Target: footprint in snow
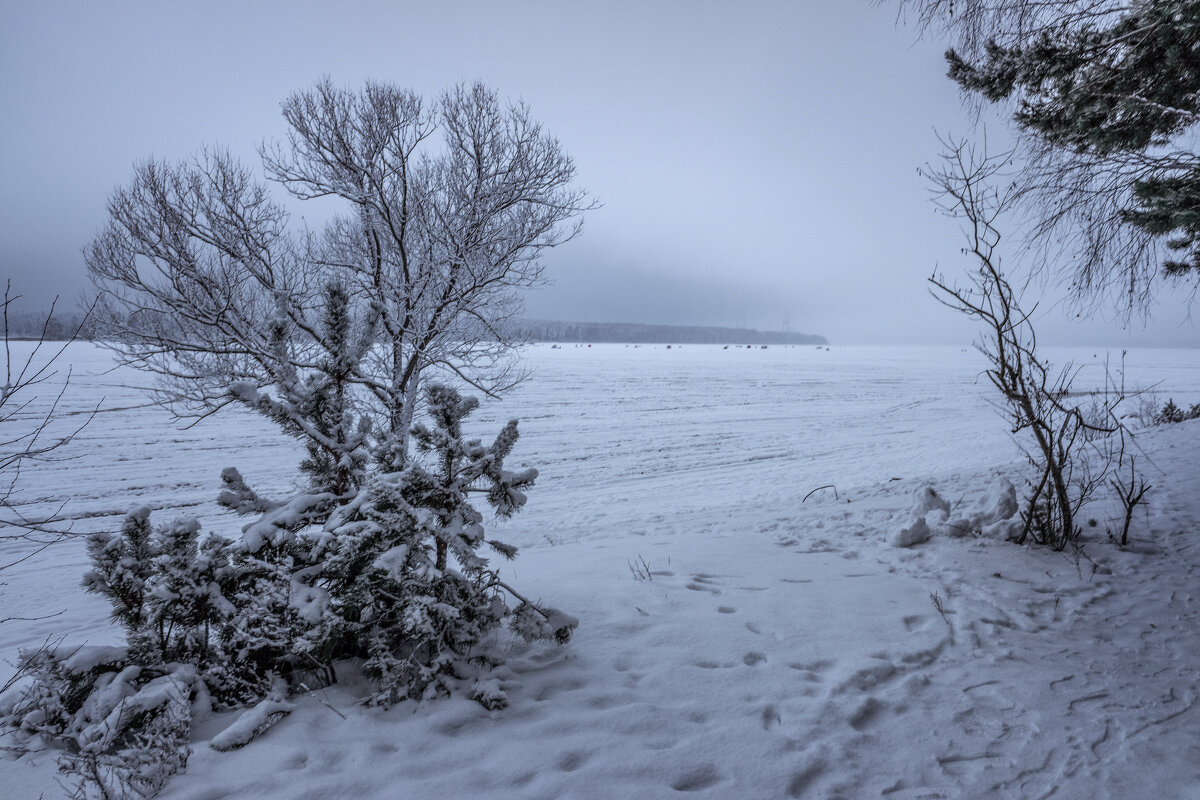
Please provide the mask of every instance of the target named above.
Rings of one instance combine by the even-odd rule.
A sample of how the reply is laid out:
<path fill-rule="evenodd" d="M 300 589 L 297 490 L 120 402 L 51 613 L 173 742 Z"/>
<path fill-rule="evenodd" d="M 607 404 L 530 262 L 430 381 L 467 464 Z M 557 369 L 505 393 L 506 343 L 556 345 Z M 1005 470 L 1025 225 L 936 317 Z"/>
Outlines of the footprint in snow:
<path fill-rule="evenodd" d="M 537 702 L 542 702 L 551 698 L 561 691 L 575 691 L 585 687 L 585 682 L 576 678 L 571 678 L 560 681 L 551 681 L 542 686 L 534 695 L 533 699 Z"/>
<path fill-rule="evenodd" d="M 599 710 L 603 710 L 631 704 L 634 700 L 632 695 L 620 695 L 605 694 L 592 697 L 586 700 L 586 705 L 591 708 Z"/>
<path fill-rule="evenodd" d="M 768 730 L 773 726 L 781 725 L 781 717 L 773 705 L 768 705 L 763 709 L 761 717 L 764 730 Z"/>
<path fill-rule="evenodd" d="M 709 764 L 695 768 L 684 773 L 671 784 L 673 789 L 680 792 L 686 792 L 699 791 L 708 788 L 722 780 L 714 765 Z"/>
<path fill-rule="evenodd" d="M 588 754 L 581 751 L 574 751 L 564 754 L 559 760 L 557 766 L 560 771 L 567 772 L 572 772 L 580 768 L 588 760 Z"/>
<path fill-rule="evenodd" d="M 686 588 L 695 591 L 705 591 L 717 595 L 721 594 L 720 588 L 717 588 L 720 582 L 714 579 L 718 576 L 704 573 L 697 573 L 691 577 L 691 582 L 686 585 Z"/>
<path fill-rule="evenodd" d="M 886 708 L 885 704 L 873 697 L 869 697 L 856 708 L 849 717 L 848 722 L 855 730 L 862 731 L 870 727 L 873 723 Z"/>
<path fill-rule="evenodd" d="M 824 763 L 819 760 L 815 760 L 802 769 L 793 774 L 787 790 L 788 797 L 799 798 L 805 795 L 808 788 L 825 769 Z"/>
<path fill-rule="evenodd" d="M 281 763 L 281 768 L 285 770 L 300 770 L 306 767 L 308 763 L 308 755 L 302 752 L 298 752 Z"/>
<path fill-rule="evenodd" d="M 985 739 L 993 743 L 999 742 L 1008 737 L 1012 729 L 1006 720 L 1013 717 L 1015 709 L 1007 709 L 986 705 L 979 705 L 959 712 L 954 715 L 953 721 L 958 724 L 965 734 Z"/>
<path fill-rule="evenodd" d="M 818 661 L 801 663 L 797 662 L 787 664 L 791 669 L 799 671 L 802 679 L 811 683 L 818 683 L 824 680 L 820 674 L 833 665 L 833 662 L 828 660 L 820 660 Z"/>
<path fill-rule="evenodd" d="M 754 666 L 761 662 L 765 662 L 767 659 L 766 655 L 760 652 L 753 651 L 746 654 L 743 659 L 744 663 L 748 666 Z"/>

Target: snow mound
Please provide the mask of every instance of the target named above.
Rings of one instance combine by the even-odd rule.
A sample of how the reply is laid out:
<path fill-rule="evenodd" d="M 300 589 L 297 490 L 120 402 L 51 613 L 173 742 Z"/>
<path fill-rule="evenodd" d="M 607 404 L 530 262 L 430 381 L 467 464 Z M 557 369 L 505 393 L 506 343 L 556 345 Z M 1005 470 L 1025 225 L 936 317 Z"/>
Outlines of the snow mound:
<path fill-rule="evenodd" d="M 907 547 L 927 541 L 931 535 L 931 531 L 924 516 L 918 518 L 908 527 L 903 529 L 891 539 L 891 544 L 897 547 Z"/>
<path fill-rule="evenodd" d="M 913 497 L 914 502 L 911 512 L 914 516 L 923 516 L 929 512 L 937 510 L 949 513 L 951 509 L 950 503 L 940 496 L 932 486 L 926 485 L 914 490 Z"/>
<path fill-rule="evenodd" d="M 985 538 L 1004 540 L 1013 540 L 1020 536 L 1024 526 L 1019 513 L 1019 506 L 1015 487 L 1008 480 L 1002 480 L 994 485 L 986 498 L 980 511 L 972 517 L 973 526 Z"/>
<path fill-rule="evenodd" d="M 913 491 L 913 504 L 909 511 L 907 517 L 913 520 L 911 524 L 892 537 L 891 544 L 897 547 L 908 547 L 927 541 L 933 532 L 928 523 L 928 518 L 933 515 L 937 515 L 937 522 L 944 522 L 951 509 L 950 503 L 940 496 L 932 486 L 924 485 Z"/>
<path fill-rule="evenodd" d="M 906 517 L 913 522 L 892 536 L 890 543 L 897 547 L 908 547 L 928 541 L 934 535 L 956 538 L 974 535 L 992 539 L 1011 540 L 1018 537 L 1023 528 L 1015 486 L 1007 479 L 1001 479 L 989 488 L 975 512 L 952 517 L 952 506 L 931 486 L 924 484 L 913 493 L 913 504 Z"/>
<path fill-rule="evenodd" d="M 243 747 L 263 733 L 281 719 L 291 713 L 294 707 L 291 703 L 270 695 L 258 704 L 242 713 L 235 721 L 210 741 L 209 746 L 216 751 L 225 752 Z"/>

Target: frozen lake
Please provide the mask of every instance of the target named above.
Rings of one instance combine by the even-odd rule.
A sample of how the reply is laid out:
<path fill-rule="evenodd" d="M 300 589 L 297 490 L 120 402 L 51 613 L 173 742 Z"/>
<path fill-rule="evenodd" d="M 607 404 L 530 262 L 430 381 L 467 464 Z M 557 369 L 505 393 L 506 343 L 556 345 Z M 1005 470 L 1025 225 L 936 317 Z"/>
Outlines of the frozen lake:
<path fill-rule="evenodd" d="M 540 509 L 551 509 L 565 535 L 587 535 L 585 520 L 625 494 L 651 495 L 662 504 L 726 504 L 786 485 L 801 496 L 824 483 L 850 490 L 899 477 L 916 479 L 948 469 L 973 470 L 1011 459 L 1017 453 L 992 402 L 982 357 L 971 348 L 927 347 L 742 348 L 599 345 L 588 347 L 537 345 L 526 350 L 530 379 L 499 402 L 486 402 L 470 421 L 469 429 L 486 440 L 509 418 L 519 418 L 522 437 L 513 456 L 519 464 L 537 467 L 541 475 L 524 517 L 541 517 Z M 62 402 L 62 427 L 79 422 L 98 402 L 101 411 L 54 463 L 28 465 L 20 494 L 28 514 L 49 513 L 66 501 L 63 514 L 89 530 L 140 504 L 199 513 L 208 524 L 222 513 L 215 503 L 221 468 L 236 465 L 253 485 L 276 497 L 294 488 L 301 450 L 267 421 L 233 407 L 188 429 L 148 402 L 149 376 L 124 368 L 114 369 L 107 351 L 83 343 L 71 346 L 63 360 L 72 368 L 71 388 Z M 1200 350 L 1132 350 L 1125 359 L 1128 386 L 1153 386 L 1161 401 L 1172 395 L 1182 404 L 1200 401 Z M 1069 358 L 1082 367 L 1075 386 L 1082 391 L 1102 386 L 1104 350 L 1048 350 L 1046 355 L 1059 364 Z M 47 383 L 40 393 L 48 401 L 56 389 Z"/>
<path fill-rule="evenodd" d="M 510 464 L 536 467 L 541 474 L 523 513 L 500 525 L 505 539 L 522 548 L 630 534 L 660 535 L 664 520 L 698 530 L 706 520 L 740 514 L 787 516 L 811 490 L 832 483 L 843 498 L 875 492 L 895 478 L 921 483 L 948 471 L 969 475 L 1020 460 L 1018 451 L 993 405 L 981 355 L 969 347 L 769 347 L 574 345 L 528 347 L 529 379 L 501 401 L 488 402 L 469 420 L 468 431 L 489 441 L 509 418 L 519 418 L 521 435 Z M 112 365 L 110 353 L 88 342 L 69 347 L 56 381 L 71 371 L 71 386 L 60 404 L 60 431 L 76 425 L 99 403 L 100 413 L 52 462 L 26 465 L 18 491 L 19 509 L 31 518 L 58 513 L 81 532 L 115 527 L 130 508 L 149 504 L 159 520 L 179 514 L 197 515 L 206 528 L 235 538 L 245 521 L 215 504 L 221 469 L 235 465 L 264 496 L 285 497 L 297 487 L 301 448 L 265 419 L 234 407 L 188 428 L 148 401 L 149 375 Z M 1160 400 L 1173 395 L 1180 404 L 1200 401 L 1200 349 L 1130 351 L 1126 357 L 1127 384 L 1156 387 Z M 62 547 L 53 561 L 37 560 L 29 567 L 63 582 L 67 607 L 94 611 L 70 613 L 56 627 L 65 631 L 95 629 L 103 609 L 76 586 L 86 565 L 82 547 Z M 1081 391 L 1102 386 L 1105 356 L 1117 363 L 1121 354 L 1079 348 L 1046 351 L 1057 364 L 1072 358 L 1082 368 L 1075 384 Z M 18 597 L 1 585 L 6 602 L 28 617 L 62 610 L 64 597 L 45 595 Z M 28 645 L 25 632 L 0 629 L 0 646 Z M 40 400 L 50 401 L 58 389 L 51 380 L 40 388 Z"/>
<path fill-rule="evenodd" d="M 453 796 L 520 798 L 667 797 L 686 790 L 707 797 L 1127 797 L 1147 780 L 1173 788 L 1200 785 L 1195 660 L 1200 641 L 1194 596 L 1154 588 L 1189 584 L 1197 567 L 1196 422 L 1149 432 L 1146 437 L 1163 472 L 1151 474 L 1158 493 L 1136 531 L 1138 548 L 1120 552 L 1102 538 L 1109 518 L 1100 513 L 1086 561 L 991 540 L 937 538 L 911 551 L 888 545 L 892 533 L 911 522 L 910 498 L 928 484 L 968 511 L 1003 477 L 1019 481 L 1022 457 L 992 404 L 981 355 L 970 349 L 939 347 L 756 348 L 538 345 L 527 350 L 531 378 L 502 401 L 485 403 L 467 428 L 487 441 L 508 418 L 519 418 L 522 437 L 508 463 L 541 471 L 525 511 L 496 528 L 524 552 L 507 570 L 521 588 L 581 618 L 579 634 L 568 647 L 548 651 L 516 645 L 499 674 L 513 705 L 492 713 L 463 698 L 378 712 L 355 707 L 351 688 L 333 687 L 322 702 L 302 698 L 294 715 L 244 751 L 219 755 L 198 742 L 187 772 L 170 784 L 166 798 Z M 72 385 L 61 406 L 66 426 L 100 403 L 101 411 L 55 462 L 30 465 L 20 480 L 21 509 L 30 516 L 61 509 L 80 531 L 115 527 L 127 509 L 148 503 L 160 521 L 178 512 L 199 516 L 205 528 L 235 537 L 243 521 L 215 505 L 221 468 L 235 465 L 260 492 L 277 497 L 295 487 L 299 449 L 264 420 L 234 409 L 184 430 L 145 398 L 146 376 L 112 368 L 104 350 L 82 343 L 68 349 Z M 48 620 L 0 624 L 0 659 L 55 632 L 92 645 L 118 641 L 103 602 L 77 588 L 86 563 L 79 542 L 55 546 L 4 574 L 0 600 L 8 614 L 30 617 L 64 612 Z M 1200 403 L 1200 350 L 1139 350 L 1126 355 L 1126 386 L 1154 386 L 1158 402 Z M 1056 364 L 1073 358 L 1080 367 L 1076 390 L 1101 388 L 1104 351 L 1047 350 Z M 32 756 L 0 765 L 34 795 L 53 778 L 52 758 Z M 655 576 L 638 582 L 628 564 L 643 558 Z"/>

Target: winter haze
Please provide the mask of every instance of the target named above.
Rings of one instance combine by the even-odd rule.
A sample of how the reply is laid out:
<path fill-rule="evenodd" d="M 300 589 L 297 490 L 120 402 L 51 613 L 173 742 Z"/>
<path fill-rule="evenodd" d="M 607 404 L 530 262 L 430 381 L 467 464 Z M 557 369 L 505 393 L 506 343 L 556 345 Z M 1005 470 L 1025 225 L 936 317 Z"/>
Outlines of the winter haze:
<path fill-rule="evenodd" d="M 547 259 L 552 285 L 529 294 L 528 316 L 547 319 L 757 327 L 820 333 L 836 343 L 967 343 L 975 331 L 929 298 L 924 281 L 934 267 L 959 269 L 957 227 L 934 212 L 916 168 L 937 154 L 934 131 L 965 132 L 971 127 L 954 86 L 944 77 L 943 46 L 897 25 L 893 10 L 854 0 L 813 3 L 387 3 L 206 4 L 7 2 L 0 6 L 0 95 L 7 123 L 0 130 L 4 180 L 0 186 L 0 273 L 32 302 L 45 305 L 57 293 L 73 301 L 86 285 L 80 249 L 103 222 L 105 198 L 141 158 L 183 159 L 204 145 L 221 145 L 253 163 L 258 142 L 283 135 L 278 101 L 324 75 L 347 87 L 375 77 L 431 95 L 460 81 L 482 79 L 509 97 L 523 99 L 576 160 L 581 181 L 604 206 L 586 221 L 585 235 Z M 1078 323 L 1051 286 L 1040 308 L 1039 331 L 1048 343 L 1189 346 L 1199 339 L 1185 297 L 1162 292 L 1149 327 L 1104 317 Z M 296 212 L 317 223 L 324 210 L 312 202 Z"/>
<path fill-rule="evenodd" d="M 4 364 L 0 387 L 0 797 L 87 800 L 657 800 L 1053 798 L 1059 800 L 1200 799 L 1200 341 L 1189 295 L 1158 284 L 1147 316 L 1071 308 L 1062 286 L 1034 283 L 981 184 L 1025 188 L 1047 174 L 1010 160 L 939 159 L 939 134 L 1005 148 L 1011 129 L 992 109 L 965 111 L 937 42 L 897 23 L 894 0 L 787 2 L 0 2 L 0 278 L 25 300 L 3 300 Z M 1046 20 L 1068 48 L 989 45 L 1000 65 L 955 61 L 956 81 L 999 96 L 1015 81 L 1056 148 L 1050 178 L 1072 180 L 1096 149 L 1116 169 L 1149 155 L 1158 179 L 1137 182 L 1138 206 L 1104 193 L 1051 206 L 1091 231 L 1120 219 L 1151 235 L 1182 229 L 1191 265 L 1152 265 L 1200 276 L 1195 137 L 1200 115 L 1200 2 L 1123 0 L 1111 27 L 1096 31 L 1096 0 L 909 0 L 907 7 L 969 21 L 980 12 L 1085 8 L 1084 21 Z M 83 252 L 101 291 L 79 336 L 44 309 L 87 297 Z M 1137 291 L 1135 247 L 1107 260 L 1120 290 Z M 923 174 L 934 174 L 974 239 L 934 206 Z M 1074 105 L 1037 106 L 1046 73 Z"/>

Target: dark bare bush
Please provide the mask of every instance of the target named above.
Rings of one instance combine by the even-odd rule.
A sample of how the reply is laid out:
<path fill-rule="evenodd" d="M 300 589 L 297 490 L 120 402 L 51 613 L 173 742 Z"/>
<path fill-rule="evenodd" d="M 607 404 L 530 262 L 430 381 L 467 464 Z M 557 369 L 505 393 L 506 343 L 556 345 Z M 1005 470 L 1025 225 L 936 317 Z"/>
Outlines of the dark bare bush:
<path fill-rule="evenodd" d="M 930 279 L 937 300 L 982 324 L 985 331 L 976 345 L 990 363 L 986 375 L 1003 400 L 999 406 L 1034 470 L 1023 513 L 1024 527 L 1019 542 L 1028 538 L 1061 551 L 1081 533 L 1076 521 L 1080 510 L 1104 484 L 1114 468 L 1125 463 L 1128 434 L 1117 409 L 1127 397 L 1122 382 L 1106 369 L 1105 386 L 1097 392 L 1078 393 L 1072 385 L 1079 369 L 1070 363 L 1056 369 L 1038 355 L 1036 334 L 1031 319 L 1036 306 L 1023 310 L 1018 294 L 1000 268 L 998 221 L 1011 206 L 1013 194 L 996 191 L 993 183 L 1002 178 L 1008 157 L 978 156 L 969 144 L 945 140 L 942 168 L 925 172 L 936 189 L 939 205 L 947 214 L 963 221 L 968 245 L 963 249 L 977 264 L 968 286 L 956 285 L 937 272 Z"/>

